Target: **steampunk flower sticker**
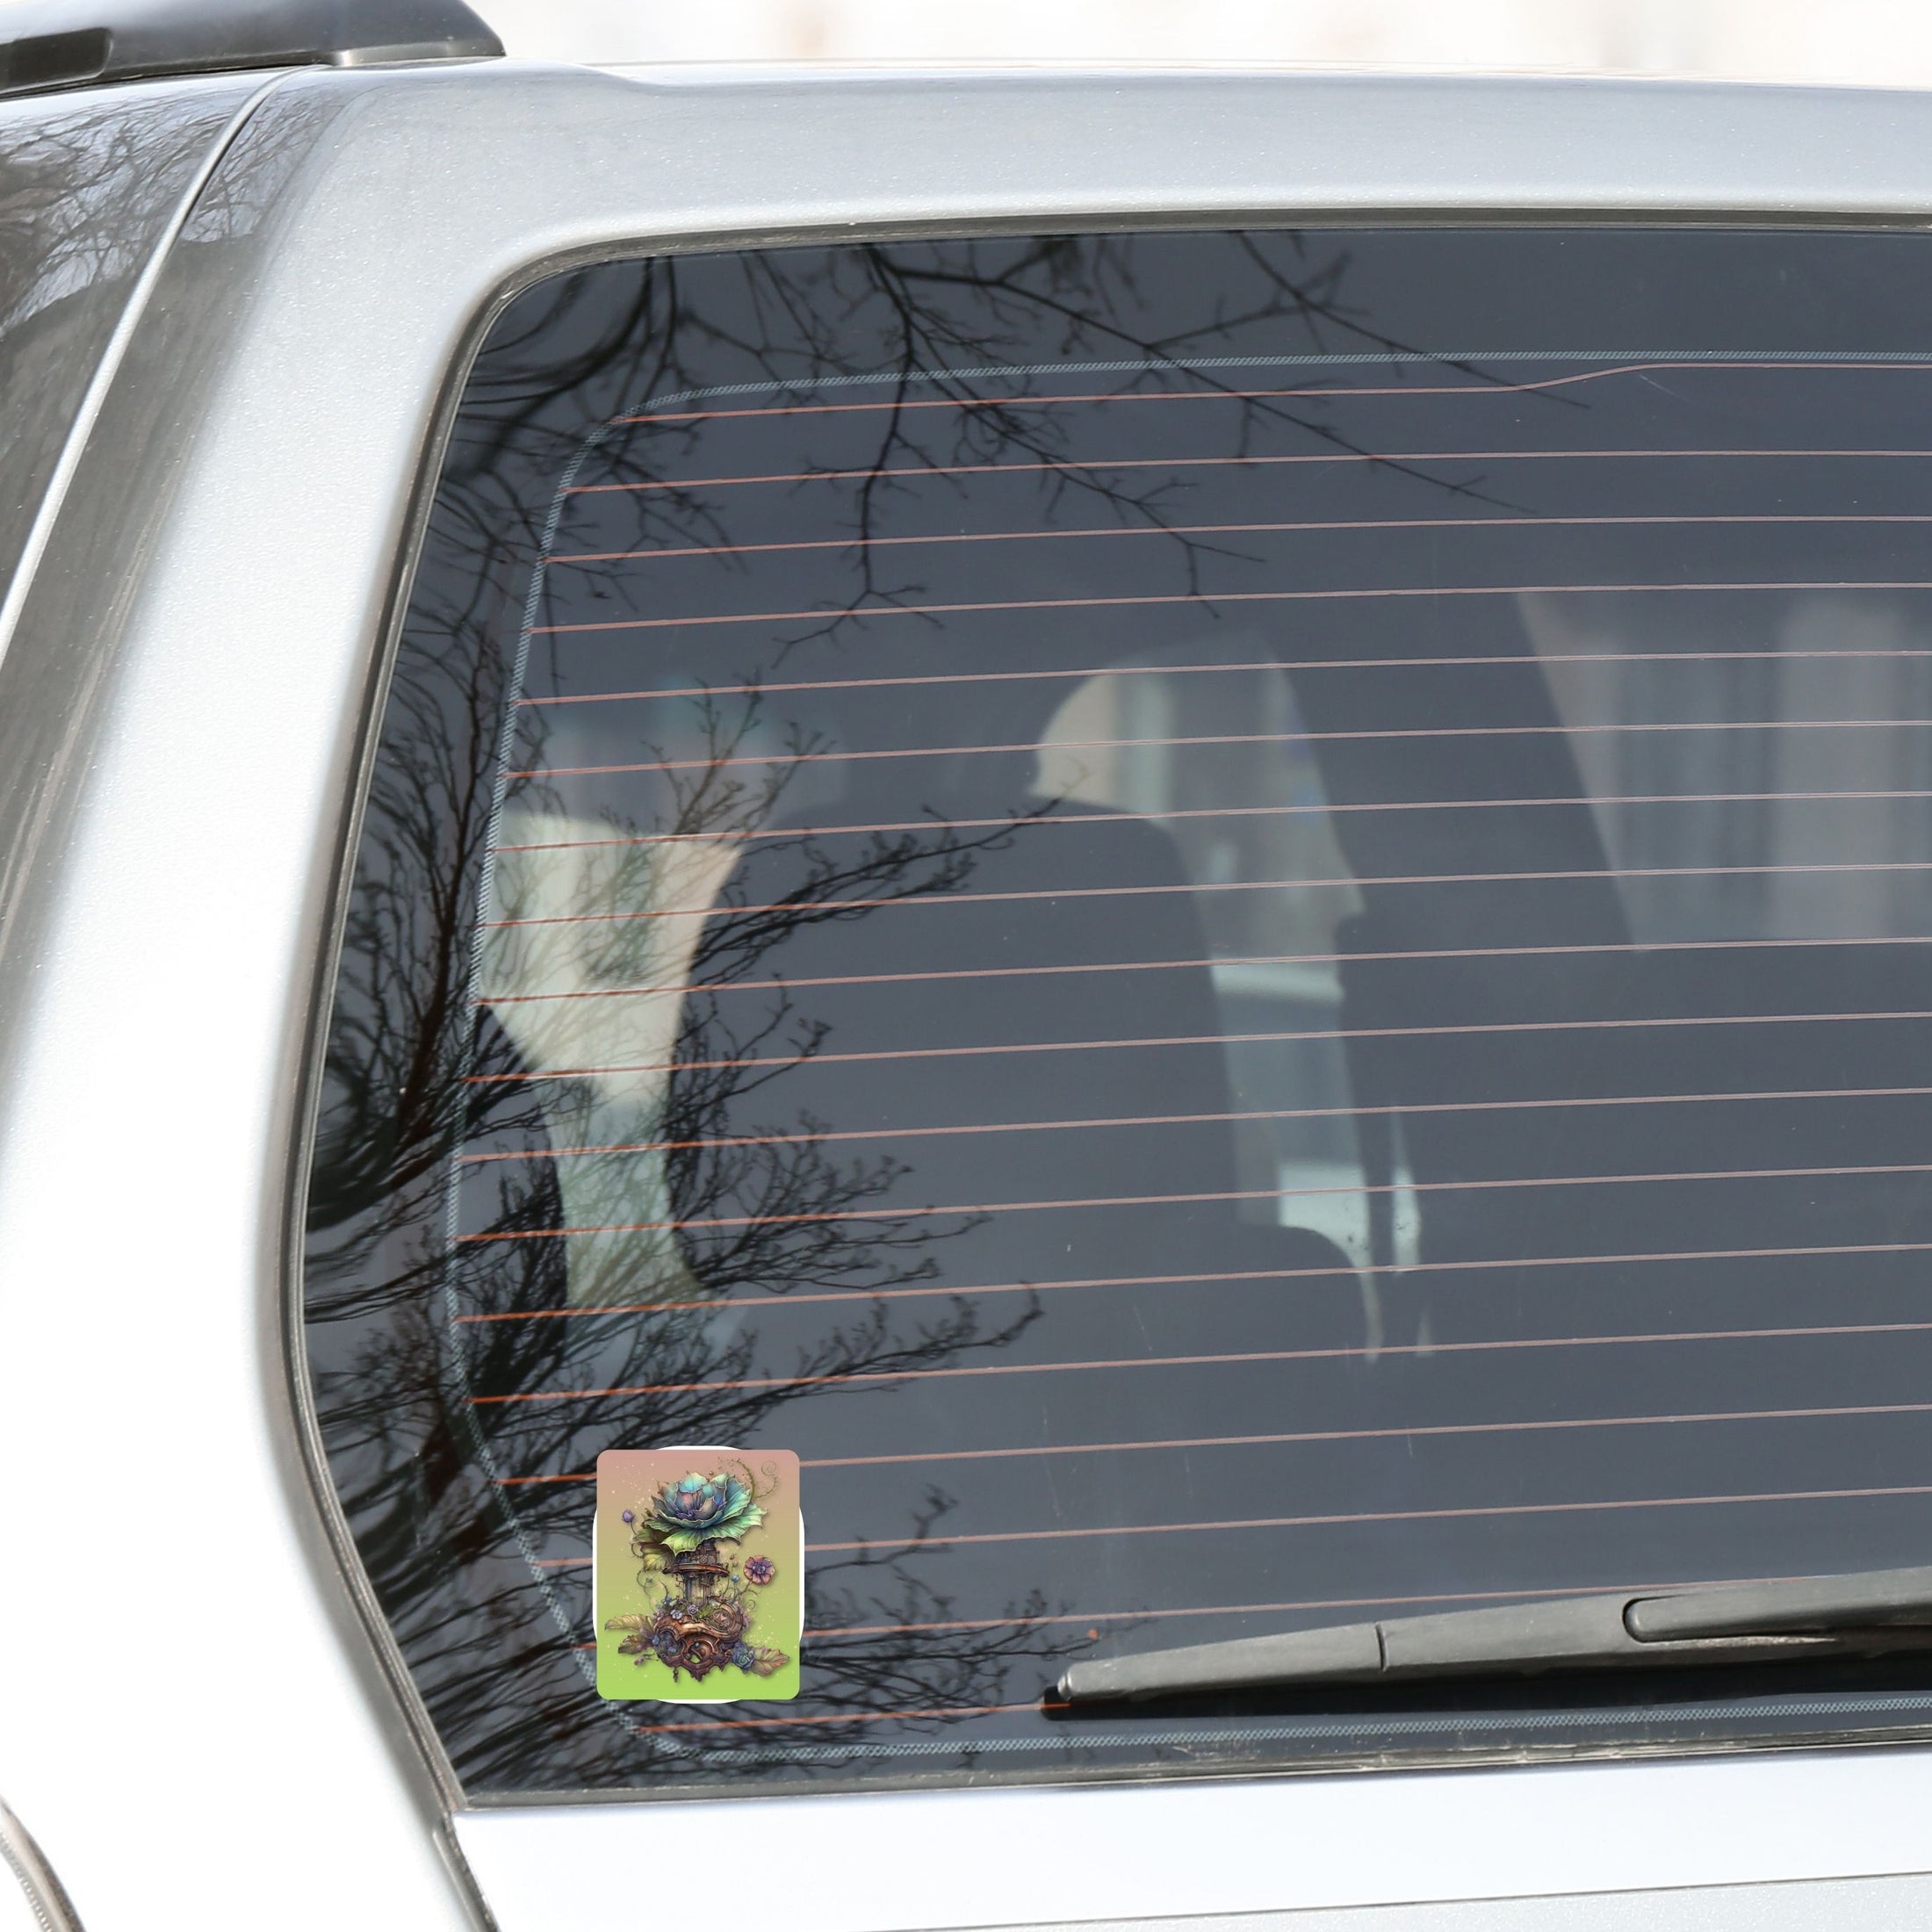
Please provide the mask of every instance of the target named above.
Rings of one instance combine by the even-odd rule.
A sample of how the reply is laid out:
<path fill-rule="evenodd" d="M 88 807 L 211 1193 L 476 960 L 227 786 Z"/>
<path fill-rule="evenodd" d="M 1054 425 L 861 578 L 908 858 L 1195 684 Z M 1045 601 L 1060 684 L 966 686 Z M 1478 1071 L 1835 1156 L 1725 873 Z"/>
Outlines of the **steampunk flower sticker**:
<path fill-rule="evenodd" d="M 600 1456 L 593 1588 L 599 1691 L 603 1697 L 688 1702 L 796 1696 L 803 1605 L 799 1582 L 804 1538 L 797 1502 L 797 1461 L 789 1453 L 685 1451 L 606 1451 Z"/>

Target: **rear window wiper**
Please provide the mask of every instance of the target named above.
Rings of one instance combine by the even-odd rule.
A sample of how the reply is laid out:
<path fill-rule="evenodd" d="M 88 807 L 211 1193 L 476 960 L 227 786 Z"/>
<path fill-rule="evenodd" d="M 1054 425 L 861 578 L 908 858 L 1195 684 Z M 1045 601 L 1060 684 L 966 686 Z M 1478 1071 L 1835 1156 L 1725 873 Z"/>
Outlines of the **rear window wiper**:
<path fill-rule="evenodd" d="M 1368 1683 L 1618 1668 L 1656 1669 L 1932 1648 L 1932 1566 L 1661 1591 L 1634 1590 L 1324 1627 L 1080 1662 L 1067 1669 L 1057 1684 L 1058 1698 L 1069 1705 L 1337 1683 Z"/>

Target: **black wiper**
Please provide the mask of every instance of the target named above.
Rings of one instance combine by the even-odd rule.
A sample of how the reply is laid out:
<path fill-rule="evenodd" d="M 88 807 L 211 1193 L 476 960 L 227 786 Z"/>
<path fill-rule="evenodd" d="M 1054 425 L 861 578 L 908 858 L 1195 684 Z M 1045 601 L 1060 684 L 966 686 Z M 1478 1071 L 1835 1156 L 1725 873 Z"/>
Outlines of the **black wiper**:
<path fill-rule="evenodd" d="M 1932 1648 L 1932 1566 L 1803 1579 L 1695 1588 L 1669 1592 L 1625 1592 L 1310 1629 L 1263 1637 L 1176 1647 L 1075 1663 L 1060 1678 L 1057 1696 L 1070 1705 L 1330 1683 L 1375 1682 L 1611 1668 L 1662 1668 Z"/>

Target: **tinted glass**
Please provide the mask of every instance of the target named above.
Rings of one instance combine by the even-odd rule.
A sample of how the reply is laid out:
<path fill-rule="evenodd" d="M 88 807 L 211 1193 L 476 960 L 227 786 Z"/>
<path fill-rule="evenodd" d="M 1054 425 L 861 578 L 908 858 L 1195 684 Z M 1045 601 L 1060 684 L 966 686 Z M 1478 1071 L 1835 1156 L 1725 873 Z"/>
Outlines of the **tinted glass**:
<path fill-rule="evenodd" d="M 329 1459 L 371 1581 L 465 1784 L 483 1792 L 1135 1775 L 1343 1757 L 1825 1734 L 1923 1722 L 1932 1694 L 1917 1663 L 1194 1702 L 1067 1716 L 1042 1697 L 1070 1659 L 1426 1608 L 1919 1562 L 1931 1537 L 1932 624 L 1931 244 L 1913 235 L 1510 231 L 996 239 L 614 263 L 541 285 L 499 321 L 468 384 L 407 616 L 354 878 L 311 1197 L 307 1346 Z M 602 1704 L 595 1693 L 588 1537 L 599 1451 L 688 1443 L 795 1450 L 804 1458 L 808 1625 L 796 1705 Z"/>

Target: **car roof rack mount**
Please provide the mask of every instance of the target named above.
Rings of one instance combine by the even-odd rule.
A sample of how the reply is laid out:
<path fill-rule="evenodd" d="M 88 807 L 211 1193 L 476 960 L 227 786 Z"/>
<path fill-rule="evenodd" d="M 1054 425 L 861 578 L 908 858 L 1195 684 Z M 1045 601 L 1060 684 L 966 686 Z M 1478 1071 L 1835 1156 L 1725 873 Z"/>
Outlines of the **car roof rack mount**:
<path fill-rule="evenodd" d="M 505 50 L 493 30 L 461 0 L 27 0 L 0 11 L 0 97 L 124 81 L 317 64 L 338 66 L 501 57 Z"/>

